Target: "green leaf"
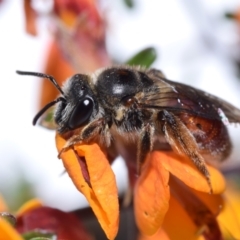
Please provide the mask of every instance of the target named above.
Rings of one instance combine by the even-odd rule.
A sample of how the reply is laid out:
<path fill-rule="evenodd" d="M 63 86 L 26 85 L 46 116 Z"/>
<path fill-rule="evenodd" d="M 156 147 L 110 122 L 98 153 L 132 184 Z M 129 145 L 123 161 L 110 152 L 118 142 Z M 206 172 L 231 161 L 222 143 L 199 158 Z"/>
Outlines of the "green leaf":
<path fill-rule="evenodd" d="M 34 191 L 34 187 L 32 182 L 30 182 L 26 179 L 26 175 L 23 170 L 21 166 L 19 165 L 17 161 L 16 162 L 15 167 L 17 171 L 16 170 L 16 174 L 14 174 L 14 179 L 10 179 L 12 180 L 8 182 L 6 177 L 6 183 L 0 186 L 0 190 L 1 194 L 3 194 L 4 198 L 7 203 L 8 207 L 9 210 L 10 208 L 10 212 L 14 212 L 18 209 L 25 203 L 36 196 Z"/>
<path fill-rule="evenodd" d="M 157 58 L 157 54 L 155 48 L 150 47 L 141 51 L 135 55 L 126 62 L 126 64 L 133 66 L 133 65 L 136 66 L 136 65 L 139 66 L 139 65 L 143 67 L 149 68 L 153 63 L 156 59 Z"/>
<path fill-rule="evenodd" d="M 133 8 L 134 6 L 134 0 L 123 0 L 125 4 L 128 8 Z"/>
<path fill-rule="evenodd" d="M 51 238 L 41 237 L 35 237 L 28 240 L 56 240 L 56 237 L 52 238 L 54 237 Z"/>
<path fill-rule="evenodd" d="M 57 239 L 55 234 L 46 232 L 47 231 L 42 231 L 38 230 L 40 231 L 32 231 L 22 234 L 22 237 L 26 240 L 55 240 Z"/>
<path fill-rule="evenodd" d="M 236 19 L 236 14 L 231 12 L 226 12 L 225 14 L 225 18 L 230 19 Z"/>

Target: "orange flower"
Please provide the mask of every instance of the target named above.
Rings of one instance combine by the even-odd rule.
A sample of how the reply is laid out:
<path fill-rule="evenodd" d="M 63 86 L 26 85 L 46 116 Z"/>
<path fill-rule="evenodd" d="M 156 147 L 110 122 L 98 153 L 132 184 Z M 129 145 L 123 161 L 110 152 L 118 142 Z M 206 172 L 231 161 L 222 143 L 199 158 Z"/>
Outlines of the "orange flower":
<path fill-rule="evenodd" d="M 217 235 L 221 234 L 215 219 L 222 205 L 220 200 L 212 206 L 207 206 L 199 197 L 193 189 L 206 193 L 205 195 L 209 195 L 210 188 L 205 178 L 188 159 L 181 158 L 173 153 L 153 152 L 150 157 L 149 161 L 145 165 L 143 171 L 136 184 L 134 195 L 134 205 L 137 225 L 143 234 L 150 236 L 156 233 L 161 226 L 170 235 L 170 239 L 177 239 L 177 236 L 181 236 L 184 239 L 197 239 L 196 231 L 202 228 L 204 229 L 198 234 L 212 234 L 213 232 Z M 225 183 L 221 174 L 212 167 L 208 166 L 210 172 L 212 185 L 214 194 L 219 194 L 225 189 Z M 181 218 L 177 219 L 180 215 L 181 208 L 183 208 L 183 212 L 186 216 L 190 216 L 188 222 L 192 222 L 192 232 L 188 227 L 187 232 L 184 226 L 188 221 L 181 222 Z M 210 231 L 206 233 L 204 226 Z M 217 196 L 212 195 L 212 199 Z M 173 226 L 175 222 L 177 225 Z"/>
<path fill-rule="evenodd" d="M 61 156 L 64 165 L 70 177 L 78 190 L 84 194 L 98 219 L 108 238 L 109 239 L 114 239 L 118 231 L 119 217 L 119 212 L 118 195 L 115 177 L 112 171 L 108 161 L 103 153 L 97 144 L 91 145 L 80 145 L 74 146 L 74 149 L 70 149 L 62 153 Z M 56 139 L 58 151 L 60 152 L 66 142 L 61 136 L 57 134 Z"/>
<path fill-rule="evenodd" d="M 170 240 L 170 239 L 167 234 L 166 234 L 162 228 L 160 229 L 159 229 L 157 233 L 152 236 L 148 236 L 141 234 L 140 235 L 138 239 L 139 240 L 160 240 L 158 239 L 165 240 Z"/>
<path fill-rule="evenodd" d="M 55 39 L 61 50 L 61 53 L 68 61 L 75 70 L 75 72 L 92 72 L 99 68 L 110 64 L 110 60 L 106 50 L 105 41 L 105 23 L 98 11 L 96 1 L 92 0 L 54 0 L 54 14 L 56 15 L 57 21 L 53 22 L 55 26 Z"/>
<path fill-rule="evenodd" d="M 224 198 L 225 202 L 224 207 L 221 212 L 217 218 L 225 238 L 223 239 L 240 239 L 240 205 L 239 198 L 240 200 L 239 188 L 234 188 L 234 185 L 231 181 L 229 185 L 228 183 L 228 187 L 224 195 Z"/>
<path fill-rule="evenodd" d="M 91 20 L 92 24 L 97 25 L 102 25 L 102 20 L 96 7 L 96 1 L 94 0 L 55 0 L 54 3 L 54 11 L 68 26 L 72 26 L 75 24 L 76 18 L 78 18 L 80 14 L 84 14 L 88 15 L 89 20 Z"/>
<path fill-rule="evenodd" d="M 31 2 L 33 1 L 29 0 L 24 0 L 24 4 L 25 18 L 26 25 L 25 26 L 26 28 L 26 32 L 32 35 L 37 35 L 36 21 L 37 15 L 33 8 L 32 9 Z"/>
<path fill-rule="evenodd" d="M 45 68 L 45 72 L 51 75 L 56 79 L 57 79 L 59 85 L 61 86 L 68 77 L 74 74 L 74 70 L 71 66 L 66 60 L 61 52 L 60 48 L 57 42 L 53 40 L 49 47 L 48 51 L 48 55 Z M 40 95 L 39 107 L 40 109 L 57 97 L 59 93 L 56 88 L 54 88 L 51 82 L 45 80 L 41 82 Z"/>
<path fill-rule="evenodd" d="M 136 223 L 142 234 L 142 239 L 160 239 L 180 239 L 192 239 L 200 240 L 204 237 L 207 239 L 222 239 L 222 235 L 217 216 L 225 207 L 225 202 L 221 195 L 225 188 L 225 181 L 221 173 L 211 166 L 207 166 L 211 177 L 212 188 L 213 194 L 209 194 L 210 188 L 206 179 L 197 169 L 190 160 L 180 157 L 174 153 L 170 152 L 156 152 L 151 153 L 149 160 L 144 164 L 141 175 L 136 182 L 134 192 L 134 206 Z M 76 187 L 85 195 L 97 217 L 108 238 L 113 240 L 116 235 L 118 227 L 118 214 L 117 193 L 114 176 L 109 163 L 102 151 L 96 144 L 91 145 L 76 145 L 71 149 L 64 151 L 60 156 L 68 173 Z M 67 141 L 57 133 L 56 142 L 59 153 Z M 240 230 L 233 227 L 228 227 L 234 236 L 240 236 Z"/>
<path fill-rule="evenodd" d="M 106 26 L 105 22 L 97 8 L 97 4 L 95 0 L 53 0 L 53 11 L 48 15 L 53 15 L 49 19 L 49 25 L 53 31 L 53 39 L 46 50 L 47 50 L 47 58 L 45 70 L 44 72 L 54 76 L 60 85 L 70 76 L 77 72 L 91 72 L 102 67 L 110 65 L 111 61 L 106 50 L 105 41 L 105 32 Z M 36 18 L 41 17 L 41 13 L 32 8 L 32 0 L 25 0 L 24 4 L 26 24 L 26 31 L 30 34 L 37 35 Z M 43 81 L 40 94 L 41 98 L 40 103 L 40 108 L 41 108 L 57 97 L 58 93 L 51 85 L 48 81 Z"/>

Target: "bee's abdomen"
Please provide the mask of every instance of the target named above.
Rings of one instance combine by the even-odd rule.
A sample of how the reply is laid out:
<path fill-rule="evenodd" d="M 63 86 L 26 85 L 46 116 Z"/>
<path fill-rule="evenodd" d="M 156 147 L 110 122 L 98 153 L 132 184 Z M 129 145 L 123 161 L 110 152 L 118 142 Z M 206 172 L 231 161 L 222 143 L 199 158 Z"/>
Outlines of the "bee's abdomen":
<path fill-rule="evenodd" d="M 232 148 L 231 143 L 228 132 L 226 127 L 221 120 L 206 119 L 202 117 L 190 115 L 185 113 L 179 116 L 179 117 L 194 136 L 201 152 L 204 156 L 206 154 L 212 156 L 215 160 L 221 161 L 228 157 L 230 153 Z"/>

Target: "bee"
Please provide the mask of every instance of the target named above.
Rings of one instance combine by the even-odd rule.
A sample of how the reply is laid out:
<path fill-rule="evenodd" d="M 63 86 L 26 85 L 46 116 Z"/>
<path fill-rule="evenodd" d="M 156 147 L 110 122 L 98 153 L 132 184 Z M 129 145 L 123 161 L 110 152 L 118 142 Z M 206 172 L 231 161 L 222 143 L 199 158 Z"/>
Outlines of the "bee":
<path fill-rule="evenodd" d="M 136 158 L 137 164 L 136 170 L 139 174 L 142 166 L 150 152 L 154 150 L 172 149 L 180 155 L 188 157 L 205 177 L 211 189 L 210 175 L 206 163 L 214 161 L 221 162 L 229 156 L 232 148 L 226 125 L 230 123 L 240 123 L 240 110 L 223 100 L 200 90 L 187 85 L 167 80 L 161 71 L 154 69 L 143 69 L 139 67 L 116 66 L 98 70 L 92 74 L 76 74 L 67 80 L 62 89 L 52 76 L 40 73 L 17 71 L 18 74 L 35 76 L 49 79 L 62 95 L 48 104 L 37 114 L 33 120 L 34 125 L 45 111 L 57 103 L 54 115 L 58 133 L 64 136 L 68 140 L 62 152 L 78 143 L 85 143 L 96 142 L 105 149 L 112 158 L 120 155 L 126 159 Z"/>

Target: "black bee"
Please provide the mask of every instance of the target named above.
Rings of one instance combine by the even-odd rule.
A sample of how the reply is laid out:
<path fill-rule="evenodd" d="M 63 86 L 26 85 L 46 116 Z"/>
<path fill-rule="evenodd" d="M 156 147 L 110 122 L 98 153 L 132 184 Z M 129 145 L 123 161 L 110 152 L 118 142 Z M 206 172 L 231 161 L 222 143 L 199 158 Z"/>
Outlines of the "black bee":
<path fill-rule="evenodd" d="M 38 76 L 49 79 L 61 93 L 60 97 L 46 105 L 36 116 L 33 121 L 34 126 L 42 114 L 50 107 L 57 103 L 54 118 L 57 125 L 57 131 L 68 139 L 67 144 L 62 151 L 78 143 L 97 142 L 108 151 L 109 155 L 114 156 L 120 154 L 126 159 L 132 157 L 132 148 L 136 150 L 133 156 L 137 161 L 137 170 L 140 174 L 141 167 L 150 151 L 171 148 L 181 155 L 184 155 L 191 159 L 198 169 L 206 178 L 211 188 L 209 173 L 205 162 L 221 161 L 229 156 L 232 146 L 226 127 L 227 123 L 240 123 L 240 110 L 223 100 L 198 89 L 182 84 L 167 80 L 160 70 L 152 69 L 145 70 L 138 67 L 120 66 L 101 69 L 90 75 L 78 74 L 71 77 L 61 89 L 52 76 L 40 73 L 17 71 L 17 74 Z"/>

